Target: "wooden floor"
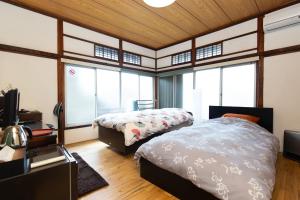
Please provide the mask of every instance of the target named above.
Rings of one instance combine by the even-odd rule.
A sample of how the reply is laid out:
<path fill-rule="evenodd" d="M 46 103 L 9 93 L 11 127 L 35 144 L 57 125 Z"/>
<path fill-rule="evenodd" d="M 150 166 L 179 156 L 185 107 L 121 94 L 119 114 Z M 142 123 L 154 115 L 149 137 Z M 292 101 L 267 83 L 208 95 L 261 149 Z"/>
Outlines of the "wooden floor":
<path fill-rule="evenodd" d="M 66 146 L 70 151 L 79 153 L 92 167 L 108 181 L 110 185 L 89 194 L 79 199 L 82 200 L 121 200 L 125 199 L 140 200 L 171 200 L 176 198 L 148 182 L 140 178 L 138 169 L 132 156 L 122 156 L 108 149 L 106 145 L 98 141 L 90 141 Z M 300 164 L 294 161 L 289 160 L 285 158 L 280 153 L 277 163 L 277 170 L 275 190 L 274 191 L 272 200 L 300 200 Z"/>

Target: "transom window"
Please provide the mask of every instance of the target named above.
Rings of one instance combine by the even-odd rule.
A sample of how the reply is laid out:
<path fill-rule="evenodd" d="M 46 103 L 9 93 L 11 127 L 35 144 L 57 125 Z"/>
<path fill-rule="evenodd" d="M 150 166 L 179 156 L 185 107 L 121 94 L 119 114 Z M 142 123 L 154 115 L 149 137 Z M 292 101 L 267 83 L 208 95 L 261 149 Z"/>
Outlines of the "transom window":
<path fill-rule="evenodd" d="M 123 61 L 126 63 L 137 65 L 141 65 L 141 56 L 139 55 L 127 52 L 124 52 L 123 55 Z"/>
<path fill-rule="evenodd" d="M 98 57 L 99 57 L 111 60 L 118 61 L 119 57 L 119 55 L 117 54 L 119 54 L 117 49 L 112 48 L 100 45 L 95 45 L 95 56 Z"/>
<path fill-rule="evenodd" d="M 204 47 L 197 48 L 196 53 L 196 60 L 200 60 L 221 55 L 222 55 L 222 43 L 217 43 L 219 44 L 215 44 Z"/>
<path fill-rule="evenodd" d="M 191 60 L 191 51 L 187 51 L 187 52 L 180 53 L 172 56 L 172 65 L 180 64 L 183 63 L 190 62 Z"/>

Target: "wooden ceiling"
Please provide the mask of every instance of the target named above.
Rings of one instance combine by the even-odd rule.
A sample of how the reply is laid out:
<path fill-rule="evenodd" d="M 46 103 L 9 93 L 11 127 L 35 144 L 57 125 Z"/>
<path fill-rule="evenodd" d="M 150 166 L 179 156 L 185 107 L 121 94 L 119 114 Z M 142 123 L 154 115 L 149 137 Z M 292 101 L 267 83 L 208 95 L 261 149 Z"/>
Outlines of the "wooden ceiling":
<path fill-rule="evenodd" d="M 298 0 L 178 0 L 173 4 L 164 8 L 153 8 L 147 5 L 141 0 L 9 0 L 9 2 L 46 13 L 52 16 L 56 16 L 72 22 L 90 27 L 96 30 L 138 43 L 156 49 L 178 42 L 199 34 L 207 33 L 252 17 L 271 10 L 296 2 Z"/>

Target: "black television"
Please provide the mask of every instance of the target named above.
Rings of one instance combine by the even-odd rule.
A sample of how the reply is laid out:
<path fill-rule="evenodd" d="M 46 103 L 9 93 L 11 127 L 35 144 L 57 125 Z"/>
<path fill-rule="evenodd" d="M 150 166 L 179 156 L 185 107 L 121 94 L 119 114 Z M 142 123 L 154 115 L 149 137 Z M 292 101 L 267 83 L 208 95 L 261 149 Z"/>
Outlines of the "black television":
<path fill-rule="evenodd" d="M 13 89 L 11 90 L 10 90 L 4 94 L 4 103 L 2 113 L 2 118 L 0 122 L 0 126 L 3 128 L 8 127 L 6 126 L 14 125 L 18 123 L 18 116 L 17 116 L 19 108 L 19 103 L 20 95 L 17 89 Z"/>

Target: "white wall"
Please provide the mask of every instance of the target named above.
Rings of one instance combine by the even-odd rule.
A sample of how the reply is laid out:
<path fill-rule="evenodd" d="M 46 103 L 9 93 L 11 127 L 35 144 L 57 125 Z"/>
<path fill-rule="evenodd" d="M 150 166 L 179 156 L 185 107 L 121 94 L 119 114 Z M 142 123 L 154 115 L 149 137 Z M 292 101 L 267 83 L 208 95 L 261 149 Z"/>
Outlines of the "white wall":
<path fill-rule="evenodd" d="M 4 52 L 0 52 L 0 88 L 2 89 L 8 86 L 8 84 L 12 84 L 13 88 L 18 88 L 20 92 L 20 108 L 23 108 L 31 110 L 40 110 L 43 114 L 43 119 L 44 123 L 51 123 L 56 124 L 56 119 L 52 113 L 54 107 L 57 101 L 57 60 L 17 54 Z"/>
<path fill-rule="evenodd" d="M 43 15 L 18 7 L 2 2 L 0 2 L 0 26 L 1 24 L 0 33 L 0 43 L 15 46 L 49 52 L 53 53 L 57 53 L 57 20 L 53 18 Z"/>
<path fill-rule="evenodd" d="M 298 23 L 297 25 L 272 31 L 265 34 L 265 50 L 269 50 L 279 48 L 291 46 L 295 45 L 300 44 L 300 24 Z M 268 24 L 285 19 L 298 15 L 300 15 L 300 3 L 293 6 L 288 7 L 275 12 L 273 12 L 265 16 L 264 20 L 264 24 Z"/>
<path fill-rule="evenodd" d="M 205 45 L 218 41 L 233 37 L 257 30 L 257 19 L 253 19 L 253 20 L 248 21 L 229 27 L 225 29 L 219 30 L 219 31 L 196 38 L 196 47 L 197 47 Z"/>
<path fill-rule="evenodd" d="M 192 41 L 190 40 L 183 42 L 166 48 L 158 50 L 157 53 L 157 58 L 163 57 L 171 54 L 177 53 L 183 51 L 188 50 L 192 48 Z"/>
<path fill-rule="evenodd" d="M 296 53 L 288 54 L 265 58 L 264 81 L 264 106 L 274 108 L 274 134 L 280 139 L 281 143 L 281 150 L 283 143 L 283 134 L 284 130 L 300 130 L 300 80 L 299 76 L 300 72 L 300 52 Z"/>
<path fill-rule="evenodd" d="M 75 129 L 65 130 L 65 144 L 77 143 L 78 142 L 90 140 L 97 139 L 98 137 L 98 129 L 96 126 L 95 128 L 91 127 L 84 127 L 86 128 L 81 128 Z"/>

